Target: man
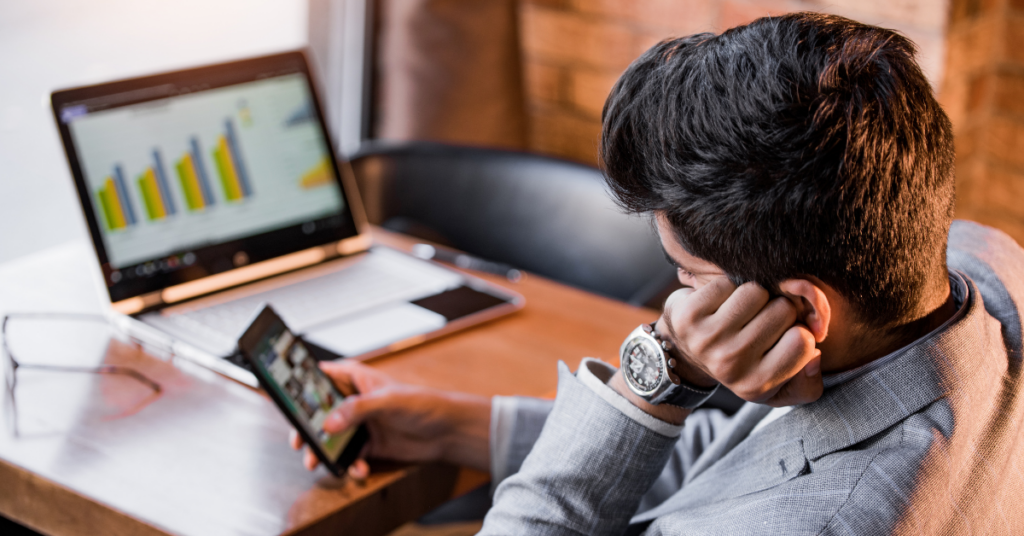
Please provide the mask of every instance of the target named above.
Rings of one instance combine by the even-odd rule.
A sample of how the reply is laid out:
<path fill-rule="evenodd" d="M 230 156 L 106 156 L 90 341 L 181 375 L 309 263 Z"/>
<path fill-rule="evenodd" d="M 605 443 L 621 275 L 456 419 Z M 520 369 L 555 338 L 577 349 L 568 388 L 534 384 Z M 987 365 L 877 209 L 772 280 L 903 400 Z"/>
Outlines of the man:
<path fill-rule="evenodd" d="M 663 246 L 686 288 L 671 295 L 658 325 L 630 335 L 621 370 L 587 359 L 575 375 L 562 366 L 555 403 L 519 398 L 484 399 L 397 385 L 363 366 L 324 364 L 339 383 L 355 383 L 362 391 L 330 421 L 334 430 L 366 421 L 373 436 L 369 454 L 404 459 L 441 459 L 491 470 L 497 489 L 482 534 L 1010 534 L 1024 527 L 1023 408 L 1021 397 L 1021 320 L 1017 304 L 1024 296 L 1024 252 L 1003 233 L 952 219 L 955 196 L 951 127 L 913 58 L 913 45 L 899 34 L 832 16 L 805 13 L 762 19 L 716 36 L 704 34 L 661 42 L 638 59 L 615 85 L 605 107 L 601 157 L 614 195 L 630 211 L 653 214 Z M 718 412 L 691 410 L 719 382 L 749 401 L 732 419 Z"/>

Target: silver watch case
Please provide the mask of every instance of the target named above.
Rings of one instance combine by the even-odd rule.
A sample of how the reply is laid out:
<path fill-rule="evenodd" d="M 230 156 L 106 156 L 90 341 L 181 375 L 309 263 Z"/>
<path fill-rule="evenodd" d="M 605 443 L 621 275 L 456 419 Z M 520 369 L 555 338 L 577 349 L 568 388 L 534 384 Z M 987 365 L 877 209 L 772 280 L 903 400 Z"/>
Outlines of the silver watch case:
<path fill-rule="evenodd" d="M 695 408 L 707 400 L 717 388 L 701 389 L 686 384 L 677 376 L 669 365 L 668 358 L 659 341 L 645 330 L 642 324 L 632 331 L 626 338 L 620 348 L 620 363 L 626 383 L 630 390 L 653 405 L 667 403 L 689 409 Z"/>

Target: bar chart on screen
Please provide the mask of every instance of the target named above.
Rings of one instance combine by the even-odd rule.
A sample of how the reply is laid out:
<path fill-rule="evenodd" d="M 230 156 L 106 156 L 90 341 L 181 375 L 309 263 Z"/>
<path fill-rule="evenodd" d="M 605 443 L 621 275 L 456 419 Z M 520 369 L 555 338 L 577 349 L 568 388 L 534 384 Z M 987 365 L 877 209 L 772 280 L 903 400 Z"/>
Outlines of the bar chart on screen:
<path fill-rule="evenodd" d="M 289 75 L 91 112 L 73 117 L 68 125 L 78 145 L 83 173 L 92 195 L 93 214 L 104 236 L 107 255 L 113 267 L 124 266 L 258 232 L 274 230 L 338 214 L 344 205 L 330 149 L 312 106 L 312 94 L 302 76 Z"/>
<path fill-rule="evenodd" d="M 217 204 L 198 136 L 191 136 L 186 145 L 187 149 L 174 164 L 178 192 L 174 192 L 165 167 L 161 149 L 155 146 L 151 152 L 152 162 L 139 173 L 135 180 L 136 195 L 147 221 L 158 222 L 174 216 L 179 212 L 175 197 L 184 200 L 184 207 L 189 213 L 203 212 L 212 208 Z M 247 169 L 234 129 L 232 120 L 228 118 L 224 123 L 225 129 L 209 152 L 213 158 L 222 189 L 222 198 L 230 203 L 242 201 L 254 195 Z M 115 164 L 113 173 L 106 180 L 97 194 L 108 230 L 124 229 L 136 223 L 132 195 L 124 180 L 121 164 Z"/>

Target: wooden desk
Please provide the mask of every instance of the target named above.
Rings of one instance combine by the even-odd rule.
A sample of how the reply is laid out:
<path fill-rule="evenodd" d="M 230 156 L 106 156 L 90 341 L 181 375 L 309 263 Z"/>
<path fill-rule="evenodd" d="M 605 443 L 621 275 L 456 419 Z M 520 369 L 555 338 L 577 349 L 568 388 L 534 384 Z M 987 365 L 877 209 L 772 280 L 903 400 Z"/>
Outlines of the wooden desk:
<path fill-rule="evenodd" d="M 77 381 L 76 387 L 63 390 L 50 406 L 19 404 L 19 418 L 42 424 L 45 431 L 13 437 L 5 424 L 0 436 L 0 514 L 49 534 L 341 534 L 380 535 L 426 512 L 456 493 L 458 481 L 474 482 L 474 474 L 441 464 L 403 466 L 375 463 L 373 476 L 363 485 L 332 477 L 323 468 L 311 474 L 302 469 L 300 454 L 290 450 L 285 440 L 290 426 L 272 403 L 258 392 L 176 357 L 166 361 L 146 354 L 134 346 L 114 343 L 104 359 L 109 363 L 131 365 L 159 383 L 165 390 L 155 398 L 123 378 L 91 375 L 75 380 L 35 372 L 34 389 L 52 382 Z M 528 306 L 517 314 L 376 360 L 371 363 L 402 381 L 485 395 L 552 395 L 556 387 L 556 362 L 562 359 L 575 368 L 583 356 L 594 356 L 614 362 L 621 339 L 639 323 L 653 320 L 655 313 L 572 289 L 532 275 L 513 286 L 496 276 L 476 274 L 495 283 L 508 285 L 526 296 Z M 0 313 L 20 311 L 100 311 L 102 299 L 94 279 L 90 246 L 75 243 L 0 266 Z M 378 240 L 401 248 L 412 244 L 402 237 L 377 231 Z M 26 384 L 19 371 L 19 403 Z"/>

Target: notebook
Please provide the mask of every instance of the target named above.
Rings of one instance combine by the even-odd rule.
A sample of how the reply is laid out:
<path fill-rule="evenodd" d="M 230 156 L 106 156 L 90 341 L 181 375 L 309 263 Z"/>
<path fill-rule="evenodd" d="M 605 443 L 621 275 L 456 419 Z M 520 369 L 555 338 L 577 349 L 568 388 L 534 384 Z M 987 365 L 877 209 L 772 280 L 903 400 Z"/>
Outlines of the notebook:
<path fill-rule="evenodd" d="M 237 339 L 262 303 L 270 303 L 294 331 L 300 332 L 320 359 L 373 357 L 513 312 L 525 304 L 519 294 L 402 252 L 371 244 L 361 202 L 349 166 L 335 157 L 306 57 L 297 51 L 54 92 L 50 99 L 111 304 L 112 318 L 127 330 L 250 386 L 258 383 L 237 351 Z"/>

